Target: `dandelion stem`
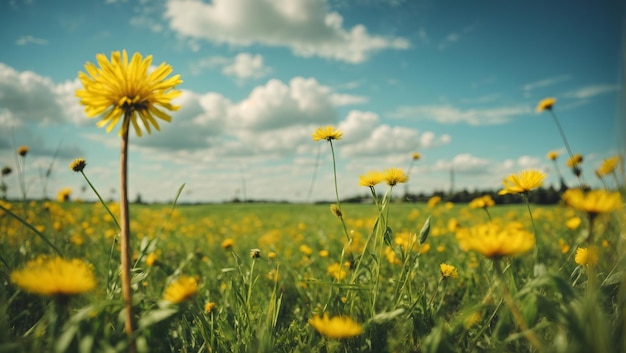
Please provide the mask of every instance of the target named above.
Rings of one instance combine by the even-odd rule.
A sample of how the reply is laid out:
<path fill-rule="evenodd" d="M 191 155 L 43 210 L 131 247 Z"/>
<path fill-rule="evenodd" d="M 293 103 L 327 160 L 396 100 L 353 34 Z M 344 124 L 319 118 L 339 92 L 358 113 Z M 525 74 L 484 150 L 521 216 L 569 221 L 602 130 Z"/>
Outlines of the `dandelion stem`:
<path fill-rule="evenodd" d="M 133 113 L 127 111 L 124 118 L 120 160 L 120 209 L 121 231 L 121 270 L 122 292 L 126 311 L 125 330 L 129 340 L 129 352 L 136 352 L 135 342 L 133 336 L 134 329 L 130 270 L 130 227 L 127 176 L 128 160 L 128 149 L 129 127 L 131 118 L 130 114 Z"/>
<path fill-rule="evenodd" d="M 563 130 L 556 115 L 553 110 L 554 109 L 549 109 L 549 110 L 558 129 L 562 139 L 568 152 L 570 158 L 573 158 L 573 154 L 571 149 L 569 145 Z"/>
<path fill-rule="evenodd" d="M 528 327 L 514 301 L 510 291 L 506 283 L 500 264 L 500 260 L 497 259 L 493 261 L 493 265 L 505 302 L 512 314 L 514 319 L 522 332 L 521 332 L 537 351 L 543 351 L 543 346 L 535 334 Z"/>
<path fill-rule="evenodd" d="M 331 139 L 328 140 L 328 141 L 330 145 L 332 157 L 333 164 L 333 168 L 334 184 L 336 197 L 337 209 L 343 214 L 340 203 L 338 192 L 337 175 L 335 154 L 333 144 Z M 346 225 L 343 217 L 340 217 L 341 222 L 343 227 L 344 233 L 348 241 L 350 241 L 350 237 L 348 233 Z"/>
<path fill-rule="evenodd" d="M 101 203 L 112 218 L 114 222 L 118 228 L 121 228 L 119 223 L 116 218 L 111 211 L 99 193 L 90 181 L 82 169 L 80 172 L 83 176 L 100 201 Z"/>

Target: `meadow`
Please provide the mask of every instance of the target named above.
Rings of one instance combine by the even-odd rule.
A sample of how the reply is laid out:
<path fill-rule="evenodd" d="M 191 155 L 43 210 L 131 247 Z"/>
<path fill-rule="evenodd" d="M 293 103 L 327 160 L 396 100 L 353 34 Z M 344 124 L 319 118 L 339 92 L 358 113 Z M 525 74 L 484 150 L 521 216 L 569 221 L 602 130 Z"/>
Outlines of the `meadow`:
<path fill-rule="evenodd" d="M 526 206 L 495 206 L 484 209 L 449 203 L 399 203 L 389 202 L 384 241 L 363 251 L 369 235 L 376 232 L 378 215 L 377 204 L 342 204 L 342 216 L 351 239 L 346 239 L 342 223 L 327 205 L 283 204 L 131 205 L 133 300 L 138 327 L 136 334 L 137 350 L 143 352 L 528 352 L 538 350 L 527 342 L 506 304 L 491 260 L 475 252 L 463 252 L 454 236 L 457 229 L 478 224 L 519 222 L 524 228 L 533 229 Z M 123 327 L 118 238 L 119 228 L 101 203 L 53 202 L 3 202 L 3 206 L 20 216 L 57 247 L 64 257 L 82 259 L 91 264 L 97 283 L 93 290 L 77 296 L 36 296 L 9 282 L 9 273 L 40 255 L 55 256 L 53 249 L 31 229 L 4 211 L 0 217 L 3 288 L 1 293 L 0 350 L 14 352 L 105 352 L 126 351 L 128 347 Z M 524 321 L 541 342 L 541 350 L 548 352 L 618 351 L 623 348 L 623 259 L 618 216 L 602 215 L 595 224 L 602 256 L 596 268 L 599 291 L 591 299 L 588 290 L 588 268 L 575 262 L 576 245 L 589 233 L 585 216 L 566 206 L 530 206 L 537 231 L 536 251 L 502 260 L 504 278 Z M 356 336 L 331 337 L 318 333 L 309 320 L 324 313 L 351 319 L 337 327 L 339 333 L 354 323 L 361 329 Z M 164 298 L 169 286 L 180 276 L 189 276 L 197 285 L 196 290 L 181 288 L 180 302 L 168 303 Z M 441 263 L 454 266 L 454 272 L 444 273 Z M 107 204 L 115 215 L 118 204 Z M 430 225 L 425 235 L 423 225 L 428 219 Z"/>

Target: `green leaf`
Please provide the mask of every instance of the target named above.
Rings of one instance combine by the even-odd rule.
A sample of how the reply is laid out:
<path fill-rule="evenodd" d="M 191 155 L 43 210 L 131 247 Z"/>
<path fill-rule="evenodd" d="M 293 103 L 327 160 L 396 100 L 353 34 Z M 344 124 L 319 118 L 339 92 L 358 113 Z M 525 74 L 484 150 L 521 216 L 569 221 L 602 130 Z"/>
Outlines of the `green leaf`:
<path fill-rule="evenodd" d="M 430 215 L 424 223 L 421 230 L 420 231 L 418 239 L 420 245 L 424 244 L 426 241 L 430 232 L 430 220 L 431 218 Z"/>
<path fill-rule="evenodd" d="M 391 246 L 392 246 L 392 242 L 393 230 L 389 227 L 387 225 L 384 235 L 384 241 L 386 245 Z"/>
<path fill-rule="evenodd" d="M 177 308 L 162 308 L 150 312 L 139 320 L 138 325 L 141 328 L 145 328 L 155 324 L 168 318 L 173 315 L 178 311 Z"/>

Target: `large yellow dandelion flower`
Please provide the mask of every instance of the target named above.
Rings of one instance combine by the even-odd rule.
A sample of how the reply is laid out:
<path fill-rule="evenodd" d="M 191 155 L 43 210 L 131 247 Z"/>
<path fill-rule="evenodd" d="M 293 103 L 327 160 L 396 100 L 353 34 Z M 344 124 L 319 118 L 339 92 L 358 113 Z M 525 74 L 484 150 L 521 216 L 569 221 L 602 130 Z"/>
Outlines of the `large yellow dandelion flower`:
<path fill-rule="evenodd" d="M 359 185 L 361 186 L 372 187 L 382 182 L 385 177 L 385 176 L 382 172 L 378 171 L 370 171 L 365 174 L 359 176 Z"/>
<path fill-rule="evenodd" d="M 170 122 L 171 118 L 164 110 L 174 111 L 180 108 L 171 104 L 171 100 L 179 96 L 181 92 L 173 88 L 182 82 L 178 74 L 168 78 L 172 71 L 172 66 L 162 63 L 150 73 L 148 71 L 152 62 L 152 55 L 143 58 L 140 53 L 134 53 L 130 61 L 126 50 L 113 52 L 110 61 L 103 53 L 96 56 L 99 67 L 89 62 L 84 66 L 87 73 L 79 72 L 78 76 L 84 88 L 76 90 L 76 96 L 80 98 L 80 103 L 85 106 L 85 112 L 89 118 L 103 116 L 102 120 L 97 123 L 99 127 L 107 125 L 107 132 L 111 131 L 124 115 L 120 135 L 125 134 L 131 122 L 137 135 L 142 136 L 141 128 L 138 122 L 138 116 L 147 131 L 151 134 L 151 126 L 159 130 L 158 122 L 154 117 Z"/>
<path fill-rule="evenodd" d="M 535 239 L 533 234 L 527 231 L 515 223 L 504 226 L 488 223 L 490 224 L 479 225 L 469 228 L 459 228 L 456 233 L 456 238 L 461 248 L 465 251 L 473 250 L 478 252 L 489 258 L 497 259 L 502 257 L 519 255 L 528 251 L 534 247 L 535 243 Z"/>
<path fill-rule="evenodd" d="M 343 133 L 337 130 L 335 130 L 335 128 L 331 126 L 326 126 L 324 127 L 320 127 L 314 131 L 312 135 L 312 139 L 315 141 L 325 140 L 329 141 L 334 140 L 339 140 L 343 137 Z"/>
<path fill-rule="evenodd" d="M 543 181 L 545 177 L 545 174 L 539 171 L 535 170 L 525 170 L 515 174 L 510 175 L 503 180 L 504 189 L 500 190 L 499 193 L 500 195 L 509 194 L 513 194 L 524 193 L 530 191 L 543 185 Z"/>
<path fill-rule="evenodd" d="M 551 110 L 554 105 L 556 101 L 556 99 L 551 97 L 543 99 L 539 102 L 536 108 L 536 110 L 538 113 L 542 112 L 546 110 Z"/>
<path fill-rule="evenodd" d="M 385 169 L 383 176 L 384 180 L 388 185 L 393 186 L 399 183 L 406 183 L 408 180 L 408 176 L 402 169 L 396 168 Z"/>
<path fill-rule="evenodd" d="M 176 281 L 172 282 L 166 289 L 163 296 L 164 300 L 169 302 L 175 304 L 179 303 L 194 296 L 198 291 L 198 287 L 197 282 L 195 278 L 183 275 L 179 277 Z"/>
<path fill-rule="evenodd" d="M 91 290 L 95 287 L 96 282 L 92 267 L 81 259 L 64 259 L 59 257 L 51 258 L 41 257 L 28 263 L 23 269 L 13 271 L 10 276 L 12 282 L 26 291 L 32 293 L 45 296 L 70 296 L 86 292 Z"/>
<path fill-rule="evenodd" d="M 585 212 L 593 216 L 603 213 L 608 213 L 620 208 L 622 204 L 621 200 L 621 196 L 619 192 L 612 192 L 604 190 L 593 190 L 585 192 L 579 189 L 568 189 L 562 196 L 563 200 L 570 206 L 575 209 Z"/>
<path fill-rule="evenodd" d="M 331 318 L 325 313 L 321 318 L 318 314 L 309 320 L 309 324 L 315 328 L 320 334 L 326 337 L 336 339 L 348 338 L 357 336 L 363 333 L 363 329 L 361 325 L 352 320 L 351 318 L 343 316 L 336 316 Z"/>

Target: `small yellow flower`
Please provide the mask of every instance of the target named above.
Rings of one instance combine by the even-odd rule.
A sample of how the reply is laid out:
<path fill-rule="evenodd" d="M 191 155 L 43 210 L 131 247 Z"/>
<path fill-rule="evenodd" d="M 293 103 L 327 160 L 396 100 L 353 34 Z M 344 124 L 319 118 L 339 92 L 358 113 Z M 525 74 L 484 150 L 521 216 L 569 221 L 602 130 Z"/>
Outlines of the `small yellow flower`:
<path fill-rule="evenodd" d="M 337 204 L 331 204 L 330 206 L 330 210 L 332 214 L 336 216 L 336 217 L 341 219 L 343 216 L 343 214 L 341 210 Z"/>
<path fill-rule="evenodd" d="M 436 207 L 441 201 L 443 199 L 439 196 L 432 196 L 428 201 L 427 203 L 427 207 L 432 208 Z"/>
<path fill-rule="evenodd" d="M 234 240 L 231 238 L 225 238 L 221 243 L 221 247 L 226 250 L 227 250 L 233 247 L 234 245 Z"/>
<path fill-rule="evenodd" d="M 559 248 L 562 253 L 565 254 L 569 252 L 570 248 L 570 247 L 561 237 L 558 241 Z"/>
<path fill-rule="evenodd" d="M 146 257 L 146 258 L 145 262 L 147 266 L 152 266 L 157 262 L 158 258 L 156 253 L 154 252 L 150 252 Z"/>
<path fill-rule="evenodd" d="M 252 249 L 251 249 L 249 253 L 250 257 L 250 258 L 254 259 L 262 257 L 261 256 L 261 250 L 256 248 Z"/>
<path fill-rule="evenodd" d="M 268 254 L 268 258 L 271 259 L 277 258 L 275 257 L 277 256 L 276 252 L 270 251 Z"/>
<path fill-rule="evenodd" d="M 111 131 L 122 118 L 121 136 L 127 131 L 128 127 L 132 124 L 138 136 L 143 135 L 137 120 L 140 120 L 149 134 L 152 126 L 160 131 L 156 117 L 167 122 L 171 121 L 171 117 L 160 108 L 174 112 L 180 108 L 171 104 L 171 100 L 179 96 L 182 92 L 174 89 L 181 82 L 179 74 L 168 78 L 172 71 L 172 67 L 164 62 L 148 74 L 152 61 L 152 55 L 148 56 L 144 59 L 140 53 L 135 53 L 129 62 L 128 53 L 124 49 L 122 52 L 116 51 L 111 54 L 111 60 L 101 53 L 96 56 L 99 67 L 89 62 L 84 66 L 87 73 L 79 72 L 78 76 L 84 88 L 76 90 L 76 96 L 80 99 L 80 103 L 85 106 L 85 112 L 88 117 L 104 116 L 97 125 L 101 127 L 108 124 L 107 132 Z"/>
<path fill-rule="evenodd" d="M 329 256 L 329 251 L 327 250 L 320 250 L 318 254 L 320 255 L 318 256 L 325 258 Z"/>
<path fill-rule="evenodd" d="M 11 281 L 26 291 L 32 293 L 44 296 L 70 296 L 86 292 L 91 290 L 95 287 L 96 282 L 92 267 L 80 259 L 64 259 L 59 257 L 51 258 L 41 257 L 27 263 L 23 269 L 13 271 L 10 276 Z"/>
<path fill-rule="evenodd" d="M 313 249 L 308 246 L 303 244 L 304 245 L 300 245 L 299 250 L 302 253 L 307 256 L 311 255 L 313 253 Z"/>
<path fill-rule="evenodd" d="M 391 169 L 386 169 L 384 172 L 384 177 L 383 175 L 384 180 L 389 186 L 393 186 L 398 184 L 399 183 L 405 183 L 408 181 L 408 177 L 406 173 L 401 169 L 397 168 L 389 168 Z"/>
<path fill-rule="evenodd" d="M 61 189 L 57 194 L 57 200 L 60 202 L 66 202 L 70 200 L 71 190 L 70 188 L 63 188 L 65 189 Z"/>
<path fill-rule="evenodd" d="M 328 266 L 327 271 L 332 277 L 339 281 L 340 281 L 346 278 L 347 274 L 346 270 L 340 263 L 336 262 Z"/>
<path fill-rule="evenodd" d="M 580 217 L 573 217 L 569 219 L 568 219 L 565 224 L 568 229 L 573 230 L 577 229 L 580 225 L 582 221 Z"/>
<path fill-rule="evenodd" d="M 540 171 L 534 170 L 525 170 L 515 174 L 510 175 L 503 180 L 504 189 L 500 190 L 499 195 L 512 194 L 525 193 L 542 186 L 545 174 Z"/>
<path fill-rule="evenodd" d="M 18 155 L 24 157 L 28 154 L 29 150 L 29 147 L 27 146 L 20 146 L 17 150 Z"/>
<path fill-rule="evenodd" d="M 593 190 L 585 192 L 579 189 L 568 189 L 562 196 L 563 200 L 570 206 L 575 209 L 585 212 L 593 216 L 604 213 L 609 213 L 622 207 L 621 196 L 619 192 L 612 192 L 604 190 Z"/>
<path fill-rule="evenodd" d="M 412 160 L 419 160 L 421 158 L 421 154 L 416 152 L 412 154 Z"/>
<path fill-rule="evenodd" d="M 566 161 L 566 165 L 570 168 L 574 168 L 578 166 L 582 163 L 583 159 L 583 157 L 582 155 L 577 153 L 578 154 L 575 154 L 570 158 Z"/>
<path fill-rule="evenodd" d="M 548 151 L 547 157 L 548 159 L 553 161 L 557 159 L 559 155 L 560 154 L 556 151 L 550 151 L 549 153 Z"/>
<path fill-rule="evenodd" d="M 609 174 L 613 172 L 619 163 L 620 159 L 620 155 L 616 155 L 616 156 L 603 160 L 602 164 L 598 168 L 596 171 L 596 174 L 601 177 Z"/>
<path fill-rule="evenodd" d="M 469 207 L 472 208 L 485 208 L 490 207 L 495 205 L 495 201 L 492 199 L 490 195 L 484 195 L 476 198 L 471 201 L 470 200 Z"/>
<path fill-rule="evenodd" d="M 80 172 L 83 171 L 86 166 L 86 162 L 85 159 L 81 158 L 76 158 L 78 159 L 74 159 L 70 164 L 70 169 L 76 172 Z"/>
<path fill-rule="evenodd" d="M 458 277 L 458 273 L 456 267 L 445 263 L 441 263 L 440 266 L 440 272 L 442 277 L 447 278 L 447 277 L 456 278 Z"/>
<path fill-rule="evenodd" d="M 379 171 L 370 171 L 365 174 L 359 176 L 359 185 L 361 186 L 372 187 L 382 182 L 385 177 L 383 173 Z"/>
<path fill-rule="evenodd" d="M 335 130 L 335 128 L 331 126 L 326 126 L 324 127 L 320 127 L 317 129 L 315 131 L 312 135 L 312 139 L 315 141 L 325 140 L 329 141 L 334 140 L 339 140 L 343 137 L 343 133 L 337 130 Z"/>
<path fill-rule="evenodd" d="M 591 247 L 589 248 L 577 248 L 575 256 L 575 262 L 582 266 L 590 265 L 592 266 L 597 264 L 599 259 L 598 249 Z"/>
<path fill-rule="evenodd" d="M 312 326 L 322 335 L 329 338 L 338 339 L 348 338 L 357 336 L 363 333 L 363 329 L 361 325 L 352 320 L 351 318 L 343 316 L 336 316 L 330 319 L 326 312 L 321 318 L 318 314 L 308 321 L 311 326 Z"/>
<path fill-rule="evenodd" d="M 207 302 L 206 304 L 205 302 L 204 309 L 205 313 L 209 313 L 215 308 L 216 304 L 215 302 Z"/>
<path fill-rule="evenodd" d="M 473 250 L 478 252 L 489 258 L 496 259 L 507 256 L 515 256 L 526 252 L 533 248 L 535 244 L 535 239 L 533 234 L 521 228 L 520 224 L 514 223 L 503 226 L 496 224 L 489 223 L 487 224 L 474 226 L 470 228 L 459 228 L 456 233 L 456 238 L 461 248 L 465 251 Z"/>
<path fill-rule="evenodd" d="M 198 285 L 196 279 L 192 277 L 183 275 L 179 277 L 176 281 L 172 282 L 166 289 L 163 296 L 164 300 L 171 303 L 176 304 L 180 303 L 194 296 L 198 291 Z"/>
<path fill-rule="evenodd" d="M 556 101 L 556 99 L 551 97 L 547 98 L 546 98 L 540 101 L 536 108 L 536 110 L 538 113 L 542 112 L 546 110 L 551 110 Z"/>

